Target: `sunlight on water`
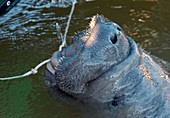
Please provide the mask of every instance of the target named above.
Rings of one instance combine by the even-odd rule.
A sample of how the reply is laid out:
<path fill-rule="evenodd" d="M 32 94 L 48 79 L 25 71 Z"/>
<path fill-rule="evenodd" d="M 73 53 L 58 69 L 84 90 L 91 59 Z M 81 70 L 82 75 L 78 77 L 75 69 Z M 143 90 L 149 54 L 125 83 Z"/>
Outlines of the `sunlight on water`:
<path fill-rule="evenodd" d="M 61 27 L 61 31 L 64 32 L 67 20 L 71 8 L 68 3 L 63 7 L 49 1 L 39 0 L 21 0 L 11 11 L 2 17 L 0 17 L 0 67 L 1 77 L 20 74 L 27 71 L 38 63 L 50 57 L 53 52 L 58 49 L 61 42 L 57 37 L 56 27 L 55 25 L 57 21 Z M 123 0 L 119 1 L 115 0 L 79 0 L 77 4 L 73 15 L 68 34 L 68 41 L 75 32 L 85 29 L 93 15 L 99 14 L 103 14 L 104 16 L 117 23 L 124 29 L 125 33 L 132 37 L 138 44 L 153 54 L 170 62 L 170 19 L 169 15 L 170 13 L 169 8 L 170 2 L 167 0 L 162 1 L 156 0 Z M 81 118 L 90 117 L 94 117 L 92 110 L 81 107 L 68 104 L 59 100 L 55 100 L 51 97 L 49 95 L 43 83 L 44 71 L 43 67 L 38 74 L 26 78 L 10 81 L 0 81 L 0 118 L 51 118 L 72 118 L 77 117 Z M 96 110 L 95 113 L 100 115 L 101 111 Z"/>

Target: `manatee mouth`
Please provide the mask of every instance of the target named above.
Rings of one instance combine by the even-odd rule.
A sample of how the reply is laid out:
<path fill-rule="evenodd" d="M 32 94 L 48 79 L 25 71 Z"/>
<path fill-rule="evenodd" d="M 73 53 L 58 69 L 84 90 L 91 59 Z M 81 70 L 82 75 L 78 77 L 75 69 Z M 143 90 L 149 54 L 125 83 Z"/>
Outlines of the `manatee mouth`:
<path fill-rule="evenodd" d="M 50 63 L 46 64 L 48 65 L 46 66 L 49 71 L 53 74 L 56 74 L 54 73 L 58 70 L 61 70 L 62 67 L 60 66 L 70 66 L 68 65 L 61 65 L 65 63 L 65 62 L 68 63 L 77 60 L 76 56 L 80 54 L 79 53 L 83 50 L 85 45 L 85 41 L 81 40 L 83 36 L 85 36 L 86 35 L 87 37 L 87 30 L 83 31 L 82 31 L 76 34 L 76 36 L 73 36 L 72 39 L 72 44 L 71 44 L 68 46 L 64 48 L 60 51 L 58 51 L 54 52 L 51 58 Z"/>
<path fill-rule="evenodd" d="M 69 61 L 67 60 L 73 57 L 73 56 L 77 54 L 77 47 L 72 45 L 69 47 L 64 48 L 62 51 L 57 51 L 54 53 L 53 54 L 51 58 L 50 63 L 47 64 L 47 68 L 52 74 L 56 74 L 54 73 L 58 70 L 60 70 L 61 66 L 64 61 Z"/>
<path fill-rule="evenodd" d="M 50 61 L 51 62 L 47 64 L 47 69 L 53 74 L 55 74 L 55 72 L 58 68 L 58 64 L 59 66 L 60 64 L 63 60 L 65 57 L 66 56 L 61 56 L 61 53 L 58 51 L 54 53 Z"/>

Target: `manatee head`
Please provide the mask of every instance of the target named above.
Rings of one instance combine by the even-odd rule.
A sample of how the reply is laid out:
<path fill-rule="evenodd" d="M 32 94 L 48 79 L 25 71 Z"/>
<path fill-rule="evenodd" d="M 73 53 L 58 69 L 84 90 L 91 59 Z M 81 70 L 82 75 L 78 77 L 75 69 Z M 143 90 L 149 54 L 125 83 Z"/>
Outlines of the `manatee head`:
<path fill-rule="evenodd" d="M 73 94 L 85 93 L 87 88 L 88 88 L 89 83 L 96 80 L 97 79 L 112 67 L 117 65 L 127 58 L 127 55 L 128 57 L 130 51 L 130 47 L 129 42 L 125 35 L 120 26 L 115 23 L 110 21 L 102 16 L 98 15 L 97 15 L 92 18 L 88 28 L 84 31 L 78 33 L 74 36 L 72 37 L 73 43 L 69 46 L 65 48 L 61 51 L 57 51 L 52 55 L 50 63 L 47 64 L 47 68 L 51 73 L 55 75 L 54 78 L 48 78 L 45 80 L 49 87 L 50 86 L 57 86 L 63 91 L 67 93 L 72 95 Z"/>

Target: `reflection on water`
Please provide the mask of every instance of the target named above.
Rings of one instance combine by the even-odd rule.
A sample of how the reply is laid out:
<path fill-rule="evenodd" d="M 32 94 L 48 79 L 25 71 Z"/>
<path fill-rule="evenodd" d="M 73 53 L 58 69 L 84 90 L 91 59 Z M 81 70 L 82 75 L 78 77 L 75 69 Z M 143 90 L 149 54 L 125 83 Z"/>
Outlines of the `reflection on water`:
<path fill-rule="evenodd" d="M 28 81 L 16 81 L 7 88 L 7 83 L 6 86 L 1 85 L 3 84 L 0 85 L 4 87 L 2 89 L 1 87 L 0 100 L 1 104 L 2 108 L 1 107 L 0 113 L 2 118 L 19 118 L 25 116 L 23 115 L 28 115 L 33 117 L 32 114 L 32 109 L 29 108 L 29 102 L 32 100 L 28 98 L 28 96 L 32 91 L 32 86 L 30 82 L 30 81 L 26 80 Z M 8 90 L 8 91 L 5 90 L 9 89 Z"/>
<path fill-rule="evenodd" d="M 37 64 L 45 59 L 49 58 L 54 51 L 57 50 L 61 42 L 57 37 L 55 23 L 58 22 L 61 27 L 62 33 L 64 30 L 70 10 L 69 4 L 68 6 L 63 8 L 49 1 L 39 0 L 20 0 L 22 1 L 7 14 L 0 18 L 0 32 L 0 67 L 1 77 L 5 76 L 16 75 L 26 72 Z M 91 17 L 96 14 L 102 14 L 111 20 L 116 22 L 122 26 L 126 33 L 135 39 L 137 43 L 155 55 L 170 62 L 170 15 L 169 7 L 170 3 L 168 0 L 160 1 L 162 0 L 123 0 L 119 1 L 115 0 L 89 0 L 79 0 L 74 13 L 69 30 L 68 39 L 77 31 L 85 29 Z M 55 118 L 82 117 L 88 116 L 89 111 L 84 110 L 74 106 L 53 99 L 49 96 L 43 83 L 43 67 L 38 74 L 33 76 L 17 80 L 7 81 L 0 81 L 0 118 L 25 118 L 29 117 L 34 118 Z M 96 113 L 100 113 L 97 110 Z"/>
<path fill-rule="evenodd" d="M 137 6 L 136 8 L 132 8 L 130 11 L 131 21 L 134 21 L 132 22 L 128 22 L 130 23 L 125 25 L 125 26 L 127 29 L 128 34 L 134 38 L 140 45 L 148 51 L 149 51 L 158 56 L 161 58 L 163 58 L 168 61 L 170 61 L 170 53 L 168 53 L 170 50 L 169 46 L 170 44 L 170 38 L 169 31 L 170 27 L 169 22 L 170 17 L 167 14 L 169 13 L 168 9 L 168 5 L 170 4 L 168 1 L 161 1 L 157 0 L 151 1 L 148 0 L 148 1 L 144 3 L 146 5 L 142 8 Z M 134 1 L 138 4 L 139 4 L 143 1 L 136 1 L 138 0 Z"/>

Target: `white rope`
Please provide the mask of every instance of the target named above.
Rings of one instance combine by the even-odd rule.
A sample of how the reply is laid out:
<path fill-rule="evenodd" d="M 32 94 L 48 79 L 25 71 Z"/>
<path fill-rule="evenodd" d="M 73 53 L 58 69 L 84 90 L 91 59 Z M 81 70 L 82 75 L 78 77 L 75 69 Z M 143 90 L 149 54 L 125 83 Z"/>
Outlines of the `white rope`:
<path fill-rule="evenodd" d="M 46 59 L 48 60 L 45 60 L 39 64 L 34 68 L 24 74 L 16 76 L 10 77 L 0 78 L 0 80 L 9 80 L 13 79 L 22 78 L 28 76 L 32 74 L 34 74 L 38 73 L 38 69 L 45 64 L 51 61 L 49 60 L 51 59 Z M 62 43 L 59 48 L 59 51 L 63 50 L 62 49 L 66 44 L 66 38 L 70 23 L 71 19 L 75 6 L 75 4 L 78 2 L 75 0 L 73 0 L 72 5 L 72 6 L 69 16 L 67 23 L 67 25 L 65 29 L 64 38 L 63 37 Z M 58 25 L 57 23 L 56 26 Z"/>
<path fill-rule="evenodd" d="M 34 74 L 38 73 L 38 69 L 42 66 L 50 61 L 50 59 L 46 59 L 48 60 L 45 60 L 39 64 L 34 68 L 24 74 L 16 76 L 3 78 L 0 78 L 0 80 L 9 80 L 18 78 L 22 78 L 28 76 L 32 74 Z"/>
<path fill-rule="evenodd" d="M 75 8 L 75 4 L 78 2 L 75 0 L 73 0 L 72 5 L 72 6 L 69 16 L 67 23 L 67 25 L 65 29 L 64 37 L 62 41 L 62 43 L 59 48 L 59 51 L 63 50 L 62 49 L 66 44 L 66 38 L 70 24 L 71 18 Z"/>

